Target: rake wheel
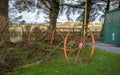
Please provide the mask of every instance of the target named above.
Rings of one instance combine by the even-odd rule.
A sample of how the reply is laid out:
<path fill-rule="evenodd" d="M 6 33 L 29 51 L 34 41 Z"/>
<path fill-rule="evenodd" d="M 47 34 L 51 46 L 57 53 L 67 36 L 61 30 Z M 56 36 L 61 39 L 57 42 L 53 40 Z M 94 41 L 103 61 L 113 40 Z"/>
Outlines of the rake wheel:
<path fill-rule="evenodd" d="M 64 40 L 64 55 L 68 63 L 69 64 L 73 64 L 75 65 L 80 62 L 84 62 L 89 64 L 93 56 L 94 52 L 95 41 L 94 40 L 94 36 L 91 30 L 91 29 L 84 25 L 82 25 L 82 28 L 78 30 L 75 31 L 77 32 L 73 32 L 69 31 L 68 32 L 65 37 Z M 71 52 L 67 52 L 67 48 L 71 48 L 72 51 Z M 86 33 L 85 31 L 86 29 Z M 74 27 L 75 29 L 75 26 Z"/>

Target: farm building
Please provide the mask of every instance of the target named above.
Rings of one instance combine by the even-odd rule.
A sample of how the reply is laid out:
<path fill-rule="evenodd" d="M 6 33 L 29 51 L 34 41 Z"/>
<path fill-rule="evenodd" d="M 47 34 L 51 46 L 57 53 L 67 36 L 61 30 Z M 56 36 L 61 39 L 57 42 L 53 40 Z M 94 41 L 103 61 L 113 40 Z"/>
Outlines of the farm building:
<path fill-rule="evenodd" d="M 114 44 L 112 45 L 120 46 L 120 8 L 110 11 L 106 12 L 104 26 L 104 35 L 103 39 L 105 39 L 103 41 L 105 42 L 103 43 Z"/>

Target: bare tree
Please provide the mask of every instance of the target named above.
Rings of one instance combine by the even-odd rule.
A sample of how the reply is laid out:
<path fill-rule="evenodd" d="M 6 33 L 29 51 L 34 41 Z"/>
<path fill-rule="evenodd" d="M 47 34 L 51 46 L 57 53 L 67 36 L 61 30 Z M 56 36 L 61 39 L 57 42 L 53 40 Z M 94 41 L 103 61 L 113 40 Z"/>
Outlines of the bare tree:
<path fill-rule="evenodd" d="M 39 9 L 38 14 L 39 16 L 41 9 L 42 11 L 43 12 L 49 15 L 50 23 L 50 25 L 48 29 L 50 30 L 54 30 L 56 27 L 56 23 L 59 12 L 60 6 L 60 0 L 16 0 L 14 4 L 16 8 L 20 11 L 28 10 L 29 11 L 34 11 L 35 9 Z"/>
<path fill-rule="evenodd" d="M 50 25 L 48 29 L 50 30 L 54 30 L 56 28 L 56 24 L 59 13 L 61 10 L 63 12 L 66 8 L 67 6 L 68 9 L 66 13 L 68 18 L 69 18 L 69 11 L 70 13 L 69 8 L 71 8 L 75 11 L 72 12 L 77 12 L 73 9 L 75 8 L 80 9 L 84 9 L 85 1 L 83 1 L 79 0 L 78 4 L 73 4 L 65 3 L 65 0 L 16 0 L 14 5 L 15 5 L 16 8 L 20 11 L 28 10 L 28 11 L 32 10 L 32 11 L 37 8 L 38 10 L 39 8 L 38 15 L 39 15 L 41 11 L 40 10 L 42 10 L 42 12 L 47 13 L 45 14 L 49 15 Z M 65 7 L 64 9 L 62 8 Z"/>

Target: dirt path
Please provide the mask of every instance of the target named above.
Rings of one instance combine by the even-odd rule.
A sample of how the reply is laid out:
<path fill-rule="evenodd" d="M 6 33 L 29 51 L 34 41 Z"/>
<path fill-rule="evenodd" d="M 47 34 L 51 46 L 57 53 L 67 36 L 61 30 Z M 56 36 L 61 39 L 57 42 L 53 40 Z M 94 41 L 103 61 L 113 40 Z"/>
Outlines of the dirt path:
<path fill-rule="evenodd" d="M 98 41 L 95 43 L 95 47 L 100 49 L 105 50 L 110 52 L 114 52 L 115 53 L 120 54 L 120 47 L 115 46 L 110 44 L 106 44 L 102 42 Z"/>

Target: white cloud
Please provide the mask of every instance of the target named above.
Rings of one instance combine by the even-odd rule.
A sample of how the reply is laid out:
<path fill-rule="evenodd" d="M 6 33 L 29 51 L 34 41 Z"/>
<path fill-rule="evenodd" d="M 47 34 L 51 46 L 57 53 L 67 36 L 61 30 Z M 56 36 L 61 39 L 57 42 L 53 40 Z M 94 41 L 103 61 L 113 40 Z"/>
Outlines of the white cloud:
<path fill-rule="evenodd" d="M 36 13 L 30 13 L 29 11 L 29 13 L 26 11 L 20 14 L 24 17 L 21 19 L 26 21 L 26 23 L 45 23 L 45 17 L 44 19 L 45 14 L 41 13 L 40 15 L 36 15 Z M 36 17 L 37 17 L 37 18 L 36 19 Z"/>
<path fill-rule="evenodd" d="M 65 14 L 64 14 L 58 18 L 57 21 L 60 22 L 64 22 L 68 21 Z"/>
<path fill-rule="evenodd" d="M 28 23 L 45 23 L 46 18 L 44 17 L 48 16 L 43 13 L 40 13 L 40 15 L 36 15 L 37 10 L 35 13 L 30 13 L 29 11 L 29 13 L 26 11 L 18 15 L 22 15 L 24 17 L 20 20 L 25 20 L 27 24 Z M 58 17 L 57 22 L 64 22 L 68 21 L 66 15 L 64 13 L 61 17 L 60 15 L 59 18 Z M 49 18 L 48 19 L 49 21 Z"/>

